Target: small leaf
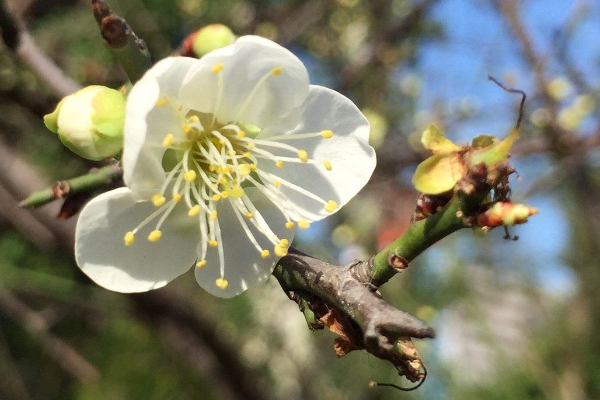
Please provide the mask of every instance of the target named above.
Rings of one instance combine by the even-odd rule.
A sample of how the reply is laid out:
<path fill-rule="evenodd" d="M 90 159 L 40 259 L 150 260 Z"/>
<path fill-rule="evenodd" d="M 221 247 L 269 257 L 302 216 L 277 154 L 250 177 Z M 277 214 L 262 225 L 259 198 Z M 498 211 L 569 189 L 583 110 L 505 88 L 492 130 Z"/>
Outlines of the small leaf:
<path fill-rule="evenodd" d="M 471 153 L 469 161 L 470 165 L 474 165 L 484 162 L 488 167 L 499 162 L 504 161 L 508 158 L 509 151 L 516 140 L 518 136 L 518 128 L 514 128 L 508 136 L 501 141 L 487 147 L 476 150 Z"/>
<path fill-rule="evenodd" d="M 421 141 L 425 148 L 426 148 L 434 154 L 446 154 L 458 151 L 462 148 L 457 145 L 450 140 L 445 137 L 441 130 L 438 129 L 435 125 L 431 124 L 423 133 Z"/>
<path fill-rule="evenodd" d="M 435 155 L 424 160 L 417 168 L 413 177 L 413 184 L 418 191 L 427 194 L 439 194 L 451 190 L 458 181 L 463 178 L 466 173 L 467 169 L 458 153 L 444 156 L 442 155 Z"/>
<path fill-rule="evenodd" d="M 484 148 L 492 145 L 498 142 L 498 140 L 495 136 L 489 135 L 480 135 L 476 137 L 475 137 L 472 142 L 472 147 L 475 148 Z"/>

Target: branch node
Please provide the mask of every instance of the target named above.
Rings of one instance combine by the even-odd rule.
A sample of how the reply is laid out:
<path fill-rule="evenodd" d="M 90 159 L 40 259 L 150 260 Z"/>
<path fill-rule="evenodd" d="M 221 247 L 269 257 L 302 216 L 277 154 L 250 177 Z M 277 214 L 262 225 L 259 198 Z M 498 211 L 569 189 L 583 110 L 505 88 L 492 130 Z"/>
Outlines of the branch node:
<path fill-rule="evenodd" d="M 391 253 L 393 252 L 388 252 L 387 260 L 389 265 L 397 272 L 399 273 L 404 271 L 404 270 L 408 268 L 409 264 L 409 262 L 403 257 L 397 254 Z"/>

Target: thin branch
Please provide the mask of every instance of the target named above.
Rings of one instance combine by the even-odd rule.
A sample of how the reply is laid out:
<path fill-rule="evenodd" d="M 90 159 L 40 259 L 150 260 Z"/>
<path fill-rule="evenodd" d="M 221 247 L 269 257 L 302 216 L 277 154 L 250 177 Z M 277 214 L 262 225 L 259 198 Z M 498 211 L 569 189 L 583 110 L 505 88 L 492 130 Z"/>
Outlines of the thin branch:
<path fill-rule="evenodd" d="M 16 21 L 9 11 L 4 1 L 0 0 L 0 29 L 2 32 L 2 37 L 7 47 L 17 54 L 32 68 L 39 78 L 49 86 L 59 97 L 63 97 L 77 91 L 80 87 L 78 84 L 66 76 L 62 70 L 38 48 L 30 34 Z"/>

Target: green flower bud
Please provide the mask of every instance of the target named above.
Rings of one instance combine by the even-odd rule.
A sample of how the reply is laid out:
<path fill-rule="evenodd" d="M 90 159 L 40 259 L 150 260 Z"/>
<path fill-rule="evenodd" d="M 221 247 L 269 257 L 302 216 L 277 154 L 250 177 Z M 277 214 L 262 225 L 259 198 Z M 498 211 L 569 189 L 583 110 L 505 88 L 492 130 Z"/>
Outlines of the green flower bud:
<path fill-rule="evenodd" d="M 194 38 L 192 45 L 193 52 L 199 57 L 201 57 L 210 52 L 219 48 L 221 48 L 231 44 L 236 40 L 236 37 L 232 31 L 227 26 L 220 24 L 210 24 L 198 30 Z"/>
<path fill-rule="evenodd" d="M 87 87 L 62 99 L 53 113 L 47 114 L 44 118 L 44 122 L 47 128 L 57 134 L 62 143 L 72 151 L 84 158 L 92 160 L 100 160 L 114 156 L 121 151 L 123 144 L 123 131 L 125 112 L 125 95 L 119 91 L 102 86 L 95 85 Z"/>

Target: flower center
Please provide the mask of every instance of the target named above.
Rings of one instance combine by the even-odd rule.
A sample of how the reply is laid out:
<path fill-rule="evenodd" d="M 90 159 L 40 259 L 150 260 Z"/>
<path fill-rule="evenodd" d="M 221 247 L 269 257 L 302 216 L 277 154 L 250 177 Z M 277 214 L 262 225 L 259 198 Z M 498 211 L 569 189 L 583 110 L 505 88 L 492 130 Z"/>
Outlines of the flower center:
<path fill-rule="evenodd" d="M 334 135 L 329 129 L 319 132 L 277 136 L 266 139 L 257 139 L 259 128 L 238 122 L 219 123 L 213 115 L 192 110 L 186 113 L 180 132 L 165 134 L 162 143 L 147 144 L 165 148 L 163 162 L 166 178 L 160 189 L 150 200 L 157 208 L 136 227 L 125 234 L 124 241 L 127 246 L 133 245 L 136 233 L 146 225 L 156 220 L 156 225 L 147 237 L 150 242 L 158 242 L 162 236 L 161 227 L 176 205 L 183 201 L 189 217 L 196 218 L 201 238 L 201 254 L 196 266 L 200 269 L 207 264 L 206 255 L 209 247 L 216 247 L 219 256 L 221 277 L 216 281 L 216 285 L 225 290 L 228 284 L 224 276 L 224 251 L 217 207 L 219 202 L 226 201 L 230 202 L 241 228 L 263 259 L 271 258 L 271 250 L 263 248 L 258 242 L 249 226 L 254 226 L 272 245 L 272 252 L 279 258 L 288 254 L 289 240 L 278 238 L 246 193 L 248 187 L 255 187 L 276 206 L 285 217 L 285 228 L 292 229 L 297 224 L 300 229 L 307 229 L 310 225 L 308 217 L 303 209 L 292 203 L 282 191 L 282 187 L 288 188 L 322 205 L 327 212 L 334 212 L 338 206 L 334 200 L 326 200 L 307 190 L 264 169 L 265 163 L 274 163 L 277 168 L 283 169 L 287 163 L 315 164 L 306 151 L 285 143 L 294 139 L 323 136 L 327 140 Z M 279 76 L 282 67 L 276 67 L 258 82 L 253 92 L 270 76 Z M 332 171 L 331 162 L 323 159 L 321 164 L 326 171 Z M 218 74 L 224 67 L 218 63 L 211 72 Z M 157 107 L 164 107 L 168 102 L 161 98 L 157 103 Z M 217 109 L 220 102 L 217 97 Z"/>

